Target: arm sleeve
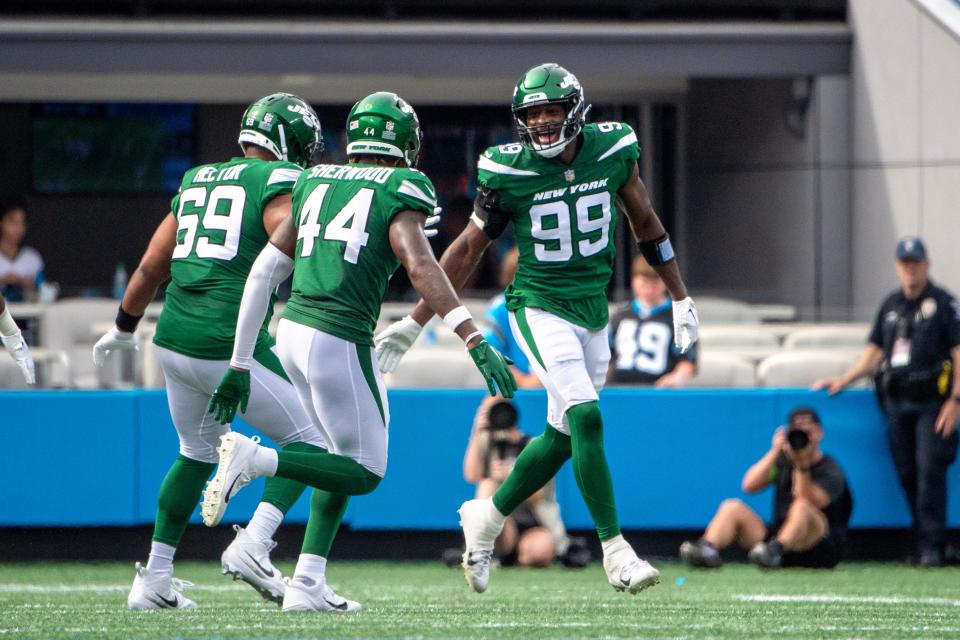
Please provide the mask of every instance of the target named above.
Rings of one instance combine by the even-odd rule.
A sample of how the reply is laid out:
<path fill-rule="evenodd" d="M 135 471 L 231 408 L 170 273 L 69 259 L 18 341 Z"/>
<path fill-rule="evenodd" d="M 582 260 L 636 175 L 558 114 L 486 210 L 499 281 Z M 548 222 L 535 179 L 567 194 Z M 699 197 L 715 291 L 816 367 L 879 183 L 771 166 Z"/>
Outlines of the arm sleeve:
<path fill-rule="evenodd" d="M 272 293 L 282 281 L 292 273 L 294 261 L 271 243 L 267 243 L 254 263 L 247 279 L 239 309 L 233 354 L 231 358 L 231 366 L 243 369 L 249 369 L 259 333 L 268 309 Z"/>

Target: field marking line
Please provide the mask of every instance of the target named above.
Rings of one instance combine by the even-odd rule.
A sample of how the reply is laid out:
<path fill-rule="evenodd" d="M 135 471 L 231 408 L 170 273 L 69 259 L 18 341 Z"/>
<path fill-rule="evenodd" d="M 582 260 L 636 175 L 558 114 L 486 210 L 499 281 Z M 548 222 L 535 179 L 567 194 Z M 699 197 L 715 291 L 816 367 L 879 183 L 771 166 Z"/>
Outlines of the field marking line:
<path fill-rule="evenodd" d="M 129 584 L 112 584 L 72 585 L 58 584 L 34 584 L 0 583 L 0 593 L 79 593 L 112 592 L 127 592 L 131 588 Z M 246 585 L 195 585 L 189 588 L 190 590 L 210 592 L 229 592 L 250 590 Z"/>
<path fill-rule="evenodd" d="M 887 596 L 857 596 L 833 594 L 804 594 L 800 595 L 790 594 L 735 594 L 733 598 L 743 602 L 778 602 L 787 603 L 791 602 L 822 603 L 848 603 L 871 604 L 921 604 L 960 607 L 960 600 L 956 599 L 929 597 Z"/>

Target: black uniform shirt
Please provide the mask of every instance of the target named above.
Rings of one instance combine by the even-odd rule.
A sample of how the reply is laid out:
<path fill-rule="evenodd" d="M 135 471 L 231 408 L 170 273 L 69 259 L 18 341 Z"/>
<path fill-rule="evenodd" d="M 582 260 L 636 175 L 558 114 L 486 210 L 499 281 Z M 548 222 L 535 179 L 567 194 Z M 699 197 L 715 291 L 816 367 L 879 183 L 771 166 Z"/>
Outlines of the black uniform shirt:
<path fill-rule="evenodd" d="M 843 473 L 838 463 L 830 455 L 824 455 L 821 459 L 810 467 L 811 481 L 827 493 L 830 501 L 823 510 L 828 522 L 830 538 L 845 538 L 852 509 L 852 496 Z M 775 476 L 772 480 L 776 488 L 774 499 L 774 517 L 771 527 L 772 533 L 779 529 L 785 521 L 788 510 L 794 499 L 792 491 L 793 473 L 793 465 L 784 453 L 779 453 L 772 472 Z"/>
<path fill-rule="evenodd" d="M 912 300 L 906 298 L 902 290 L 898 289 L 886 298 L 879 310 L 868 340 L 882 349 L 884 353 L 883 370 L 907 373 L 935 373 L 940 371 L 945 360 L 951 360 L 951 350 L 960 344 L 960 304 L 950 293 L 930 282 L 918 297 Z M 910 342 L 909 361 L 905 364 L 891 362 L 898 337 Z"/>
<path fill-rule="evenodd" d="M 673 370 L 680 361 L 689 361 L 695 364 L 697 360 L 697 347 L 696 343 L 685 353 L 681 353 L 674 343 L 672 303 L 668 300 L 659 306 L 644 312 L 634 301 L 619 307 L 611 317 L 610 345 L 614 364 L 612 384 L 652 384 L 664 374 Z"/>

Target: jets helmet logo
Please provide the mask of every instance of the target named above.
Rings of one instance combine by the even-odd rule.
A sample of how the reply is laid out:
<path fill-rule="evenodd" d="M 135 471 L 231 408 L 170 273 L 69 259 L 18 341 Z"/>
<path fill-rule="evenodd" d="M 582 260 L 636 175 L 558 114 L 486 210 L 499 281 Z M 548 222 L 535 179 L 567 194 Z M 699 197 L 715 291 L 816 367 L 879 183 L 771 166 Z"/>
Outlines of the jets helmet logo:
<path fill-rule="evenodd" d="M 563 88 L 573 87 L 578 90 L 581 90 L 581 86 L 579 82 L 576 77 L 572 74 L 568 74 L 561 82 L 559 86 Z"/>

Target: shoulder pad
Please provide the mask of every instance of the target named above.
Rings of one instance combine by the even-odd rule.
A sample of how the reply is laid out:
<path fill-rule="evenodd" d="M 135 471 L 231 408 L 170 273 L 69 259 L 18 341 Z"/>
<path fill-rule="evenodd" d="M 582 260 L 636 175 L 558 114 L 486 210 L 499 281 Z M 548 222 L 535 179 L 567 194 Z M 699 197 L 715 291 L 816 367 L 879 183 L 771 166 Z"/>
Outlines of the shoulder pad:
<path fill-rule="evenodd" d="M 522 167 L 523 146 L 517 142 L 488 148 L 479 158 L 477 166 L 478 170 L 478 179 L 480 183 L 492 186 L 491 181 L 495 181 L 500 177 L 510 176 L 519 177 L 535 177 L 541 175 L 536 171 Z"/>
<path fill-rule="evenodd" d="M 638 143 L 636 134 L 630 125 L 620 122 L 603 122 L 599 123 L 592 123 L 588 126 L 595 127 L 600 152 L 597 160 L 603 160 L 625 149 L 632 148 L 635 154 Z"/>
<path fill-rule="evenodd" d="M 423 173 L 415 169 L 399 168 L 391 175 L 397 194 L 411 198 L 416 202 L 431 209 L 437 206 L 436 190 L 431 180 Z"/>

